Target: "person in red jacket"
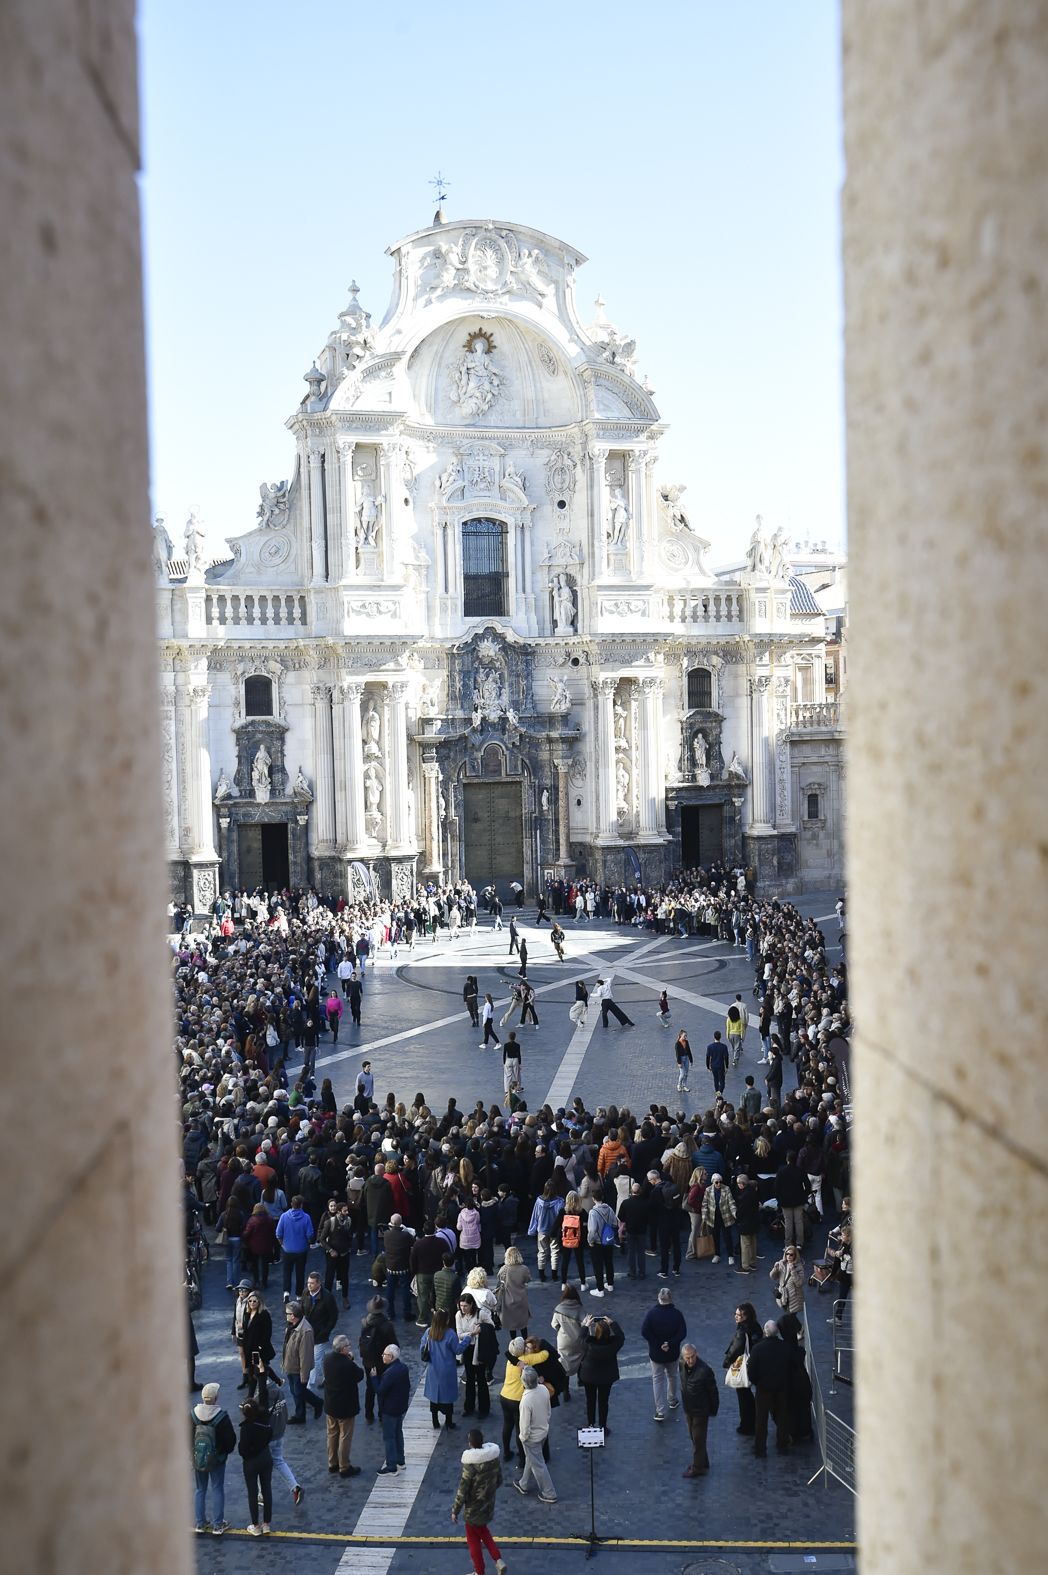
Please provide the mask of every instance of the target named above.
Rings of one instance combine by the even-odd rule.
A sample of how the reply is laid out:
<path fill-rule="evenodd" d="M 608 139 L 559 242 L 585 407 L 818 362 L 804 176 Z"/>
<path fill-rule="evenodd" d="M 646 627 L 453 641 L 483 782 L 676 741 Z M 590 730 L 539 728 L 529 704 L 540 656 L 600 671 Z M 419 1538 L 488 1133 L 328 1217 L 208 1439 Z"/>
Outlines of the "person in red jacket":
<path fill-rule="evenodd" d="M 241 1238 L 241 1249 L 244 1266 L 251 1274 L 253 1285 L 265 1288 L 268 1284 L 270 1267 L 275 1258 L 277 1245 L 276 1222 L 267 1210 L 264 1203 L 258 1202 L 243 1227 Z"/>

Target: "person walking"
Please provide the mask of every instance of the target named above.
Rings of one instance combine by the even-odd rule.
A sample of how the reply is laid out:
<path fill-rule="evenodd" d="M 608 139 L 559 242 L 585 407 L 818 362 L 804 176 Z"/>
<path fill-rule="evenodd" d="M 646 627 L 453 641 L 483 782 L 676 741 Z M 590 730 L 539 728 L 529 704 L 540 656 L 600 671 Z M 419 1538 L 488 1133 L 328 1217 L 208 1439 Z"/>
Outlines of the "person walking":
<path fill-rule="evenodd" d="M 515 915 L 511 914 L 509 926 L 509 955 L 516 953 L 519 955 L 520 947 L 520 937 Z"/>
<path fill-rule="evenodd" d="M 741 994 L 737 993 L 734 1002 L 729 1006 L 726 1016 L 725 1030 L 731 1055 L 732 1065 L 737 1067 L 741 1058 L 749 1019 L 748 1009 L 743 1002 Z"/>
<path fill-rule="evenodd" d="M 515 1030 L 511 1030 L 501 1048 L 504 1067 L 504 1088 L 507 1099 L 511 1090 L 515 1088 L 519 1091 L 523 1092 L 522 1071 L 522 1054 L 521 1047 L 517 1039 Z"/>
<path fill-rule="evenodd" d="M 745 1376 L 749 1381 L 749 1359 L 755 1346 L 764 1338 L 753 1304 L 745 1302 L 735 1308 L 735 1327 L 732 1339 L 726 1349 L 722 1365 L 725 1370 L 733 1369 L 735 1363 L 745 1359 L 746 1373 L 742 1374 L 741 1363 L 735 1374 L 736 1380 Z M 738 1400 L 739 1424 L 736 1430 L 741 1436 L 753 1436 L 755 1432 L 755 1403 L 750 1381 L 733 1385 Z"/>
<path fill-rule="evenodd" d="M 261 1375 L 269 1376 L 276 1383 L 280 1382 L 269 1366 L 275 1354 L 272 1338 L 273 1330 L 271 1314 L 265 1307 L 261 1294 L 257 1291 L 251 1291 L 246 1298 L 246 1311 L 242 1326 L 241 1347 L 245 1373 L 245 1379 L 239 1387 L 247 1387 L 249 1397 L 254 1397 Z"/>
<path fill-rule="evenodd" d="M 570 1379 L 578 1373 L 586 1347 L 582 1326 L 583 1307 L 579 1290 L 572 1284 L 568 1283 L 561 1286 L 561 1294 L 551 1320 L 551 1327 L 556 1332 L 557 1354 L 565 1375 L 564 1400 L 570 1400 Z"/>
<path fill-rule="evenodd" d="M 565 961 L 564 948 L 564 944 L 566 939 L 566 935 L 558 920 L 554 920 L 551 931 L 550 938 L 559 961 Z"/>
<path fill-rule="evenodd" d="M 332 1037 L 332 1043 L 337 1044 L 340 1023 L 344 1008 L 342 999 L 334 985 L 325 1002 L 325 1013 L 328 1027 Z"/>
<path fill-rule="evenodd" d="M 469 1017 L 472 1027 L 480 1026 L 480 1021 L 478 1005 L 479 993 L 479 985 L 477 976 L 470 974 L 466 979 L 463 989 L 463 998 Z"/>
<path fill-rule="evenodd" d="M 715 1264 L 720 1261 L 722 1244 L 726 1246 L 728 1265 L 734 1265 L 735 1259 L 734 1253 L 736 1229 L 736 1210 L 733 1195 L 720 1174 L 715 1172 L 703 1196 L 701 1211 L 701 1221 L 704 1233 L 714 1235 L 714 1254 L 710 1261 Z"/>
<path fill-rule="evenodd" d="M 770 1271 L 768 1276 L 776 1283 L 775 1300 L 784 1313 L 792 1313 L 799 1317 L 803 1312 L 805 1296 L 805 1265 L 796 1246 L 786 1246 L 782 1258 L 776 1262 Z"/>
<path fill-rule="evenodd" d="M 359 1352 L 366 1379 L 365 1392 L 365 1416 L 368 1423 L 374 1423 L 378 1381 L 376 1375 L 382 1371 L 382 1353 L 387 1347 L 396 1344 L 395 1329 L 387 1314 L 385 1299 L 381 1296 L 375 1296 L 369 1301 L 367 1312 L 361 1322 L 359 1341 Z"/>
<path fill-rule="evenodd" d="M 535 1007 L 536 993 L 534 988 L 525 978 L 521 986 L 521 999 L 522 1003 L 520 1019 L 520 1025 L 522 1028 L 530 1016 L 533 1028 L 538 1029 L 539 1023 Z"/>
<path fill-rule="evenodd" d="M 483 1028 L 483 1036 L 479 1048 L 484 1049 L 490 1039 L 494 1041 L 497 1048 L 501 1048 L 501 1043 L 494 1025 L 494 1016 L 495 1010 L 493 997 L 489 991 L 484 997 L 484 1003 L 481 1013 Z"/>
<path fill-rule="evenodd" d="M 219 1404 L 220 1384 L 208 1383 L 203 1386 L 199 1402 L 191 1409 L 190 1418 L 192 1429 L 192 1454 L 195 1483 L 195 1530 L 197 1535 L 211 1534 L 220 1538 L 229 1527 L 225 1517 L 225 1478 L 226 1462 L 237 1446 L 237 1436 L 232 1422 L 224 1408 Z M 207 1498 L 210 1490 L 212 1518 L 207 1517 Z"/>
<path fill-rule="evenodd" d="M 780 1337 L 776 1322 L 771 1320 L 764 1324 L 764 1337 L 753 1349 L 748 1360 L 748 1375 L 755 1388 L 755 1454 L 757 1458 L 766 1458 L 769 1416 L 774 1418 L 776 1429 L 776 1448 L 781 1454 L 789 1450 L 789 1400 L 792 1366 L 791 1354 Z"/>
<path fill-rule="evenodd" d="M 721 1033 L 718 1029 L 714 1033 L 713 1040 L 707 1045 L 706 1054 L 706 1066 L 713 1076 L 715 1093 L 723 1093 L 725 1087 L 726 1073 L 729 1062 L 729 1056 L 727 1048 L 722 1040 Z"/>
<path fill-rule="evenodd" d="M 691 1049 L 686 1032 L 683 1028 L 678 1035 L 674 1047 L 675 1057 L 678 1071 L 677 1082 L 677 1092 L 689 1092 L 689 1080 L 694 1058 Z"/>
<path fill-rule="evenodd" d="M 609 1014 L 613 1015 L 621 1026 L 631 1028 L 635 1026 L 632 1020 L 622 1011 L 613 998 L 611 983 L 599 977 L 596 986 L 600 1006 L 602 1027 L 607 1030 Z"/>
<path fill-rule="evenodd" d="M 327 1436 L 327 1463 L 329 1473 L 347 1479 L 360 1474 L 360 1468 L 351 1464 L 351 1452 L 356 1420 L 360 1410 L 359 1385 L 366 1375 L 353 1358 L 351 1343 L 345 1334 L 336 1334 L 331 1343 L 331 1349 L 324 1358 L 324 1406 Z"/>
<path fill-rule="evenodd" d="M 649 1309 L 642 1322 L 640 1330 L 641 1338 L 647 1342 L 654 1398 L 654 1421 L 665 1421 L 669 1410 L 676 1410 L 679 1405 L 678 1367 L 682 1343 L 687 1334 L 687 1324 L 682 1312 L 673 1304 L 672 1291 L 667 1287 L 661 1287 L 658 1293 L 656 1306 Z"/>
<path fill-rule="evenodd" d="M 342 1285 L 342 1310 L 348 1310 L 350 1306 L 349 1293 L 349 1272 L 353 1241 L 353 1223 L 348 1201 L 344 1198 L 331 1197 L 328 1201 L 327 1211 L 321 1220 L 317 1233 L 317 1242 L 324 1252 L 326 1259 L 324 1282 L 325 1289 L 331 1292 L 337 1280 Z"/>
<path fill-rule="evenodd" d="M 246 1531 L 255 1536 L 271 1534 L 272 1504 L 272 1478 L 273 1462 L 270 1447 L 272 1429 L 259 1399 L 249 1399 L 241 1405 L 242 1417 L 238 1447 L 246 1487 L 250 1519 Z"/>
<path fill-rule="evenodd" d="M 289 1425 L 304 1425 L 306 1418 L 307 1399 L 312 1405 L 317 1419 L 323 1411 L 323 1400 L 308 1388 L 313 1366 L 314 1341 L 312 1329 L 304 1316 L 302 1304 L 296 1301 L 286 1303 L 285 1312 L 287 1321 L 282 1354 L 282 1363 L 295 1404 L 295 1414 L 289 1418 Z"/>
<path fill-rule="evenodd" d="M 591 1427 L 597 1425 L 609 1434 L 608 1415 L 611 1390 L 619 1378 L 617 1354 L 624 1343 L 624 1334 L 615 1321 L 609 1317 L 588 1315 L 583 1320 L 585 1349 L 579 1371 L 579 1378 L 586 1395 L 587 1424 Z"/>
<path fill-rule="evenodd" d="M 530 1481 L 534 1478 L 540 1500 L 547 1504 L 556 1502 L 557 1498 L 550 1474 L 543 1458 L 543 1445 L 548 1436 L 551 1411 L 550 1393 L 533 1366 L 524 1366 L 520 1374 L 523 1390 L 518 1412 L 518 1439 L 525 1456 L 523 1474 L 513 1484 L 521 1496 L 528 1496 Z"/>
<path fill-rule="evenodd" d="M 285 1302 L 290 1302 L 293 1277 L 295 1282 L 295 1294 L 300 1297 L 304 1290 L 306 1262 L 309 1248 L 314 1238 L 314 1228 L 311 1216 L 305 1211 L 303 1196 L 295 1194 L 292 1198 L 290 1208 L 281 1215 L 277 1223 L 276 1235 L 282 1250 L 283 1293 Z"/>
<path fill-rule="evenodd" d="M 466 1537 L 475 1575 L 484 1575 L 485 1566 L 484 1553 L 488 1552 L 494 1561 L 497 1575 L 505 1575 L 507 1566 L 489 1528 L 496 1508 L 496 1491 L 503 1481 L 499 1447 L 495 1441 L 485 1442 L 481 1430 L 474 1428 L 467 1435 L 468 1446 L 461 1456 L 462 1471 L 451 1509 L 451 1521 L 456 1524 L 460 1513 L 464 1513 Z"/>
<path fill-rule="evenodd" d="M 406 1365 L 402 1362 L 399 1345 L 390 1344 L 382 1352 L 382 1368 L 371 1373 L 375 1381 L 380 1421 L 382 1428 L 385 1453 L 384 1464 L 378 1468 L 378 1474 L 395 1474 L 406 1467 L 403 1428 L 404 1417 L 410 1402 L 410 1377 Z"/>
<path fill-rule="evenodd" d="M 700 1358 L 694 1344 L 687 1343 L 681 1349 L 679 1377 L 685 1417 L 692 1445 L 692 1460 L 681 1476 L 689 1479 L 704 1475 L 709 1471 L 707 1439 L 709 1419 L 718 1415 L 720 1400 L 716 1379 L 711 1368 Z"/>

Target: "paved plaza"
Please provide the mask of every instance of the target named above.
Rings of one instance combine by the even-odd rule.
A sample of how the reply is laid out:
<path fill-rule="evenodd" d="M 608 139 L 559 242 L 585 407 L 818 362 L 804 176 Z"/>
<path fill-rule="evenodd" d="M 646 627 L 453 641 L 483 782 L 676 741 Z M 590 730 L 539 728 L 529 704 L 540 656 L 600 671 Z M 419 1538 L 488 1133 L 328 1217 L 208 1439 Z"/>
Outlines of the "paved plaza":
<path fill-rule="evenodd" d="M 597 1532 L 630 1542 L 601 1546 L 596 1557 L 619 1571 L 717 1573 L 851 1568 L 855 1500 L 837 1484 L 807 1486 L 820 1465 L 817 1444 L 799 1445 L 785 1457 L 753 1458 L 752 1441 L 738 1437 L 735 1397 L 721 1386 L 721 1413 L 710 1424 L 711 1473 L 704 1480 L 681 1480 L 691 1454 L 682 1413 L 655 1424 L 646 1349 L 638 1328 L 661 1283 L 650 1258 L 644 1283 L 617 1279 L 615 1292 L 590 1308 L 614 1315 L 627 1336 L 611 1401 L 611 1436 L 595 1462 Z M 613 1101 L 641 1111 L 653 1100 L 700 1115 L 714 1097 L 704 1049 L 737 990 L 752 1007 L 752 971 L 742 950 L 718 941 L 660 936 L 607 923 L 567 924 L 567 961 L 558 962 L 545 924 L 536 929 L 534 909 L 522 921 L 541 1026 L 519 1029 L 528 1108 L 581 1096 L 589 1109 Z M 292 1567 L 303 1575 L 396 1575 L 423 1568 L 432 1575 L 462 1575 L 470 1563 L 461 1527 L 449 1517 L 467 1430 L 435 1434 L 420 1394 L 408 1414 L 408 1474 L 397 1478 L 375 1477 L 382 1458 L 380 1429 L 358 1420 L 352 1455 L 362 1474 L 348 1482 L 327 1475 L 322 1420 L 288 1432 L 284 1449 L 306 1491 L 297 1509 L 279 1475 L 274 1478 L 274 1537 L 262 1541 L 239 1533 L 196 1539 L 200 1572 L 272 1571 Z M 503 1010 L 517 967 L 507 930 L 493 931 L 486 919 L 472 936 L 416 944 L 368 969 L 361 1029 L 345 1019 L 337 1046 L 325 1034 L 318 1057 L 318 1077 L 331 1076 L 340 1108 L 350 1101 L 363 1055 L 372 1060 L 378 1102 L 391 1090 L 408 1105 L 420 1090 L 436 1112 L 453 1096 L 465 1112 L 478 1100 L 503 1102 L 502 1059 L 494 1048 L 482 1051 L 461 1000 L 464 976 L 475 972 Z M 584 1546 L 569 1539 L 589 1529 L 589 1462 L 576 1445 L 575 1429 L 584 1422 L 584 1402 L 574 1395 L 552 1415 L 550 1468 L 560 1501 L 550 1507 L 511 1491 L 515 1468 L 507 1464 L 492 1529 L 511 1571 L 562 1571 L 583 1562 Z M 759 1274 L 742 1279 L 725 1263 L 685 1263 L 671 1286 L 695 1344 L 718 1376 L 739 1300 L 752 1300 L 762 1321 L 776 1313 L 767 1272 L 777 1254 L 774 1241 L 761 1237 Z M 230 1303 L 220 1262 L 207 1271 L 204 1306 L 196 1317 L 199 1380 L 222 1382 L 222 1401 L 236 1415 L 239 1363 L 229 1333 Z M 598 972 L 614 979 L 615 999 L 637 1027 L 602 1026 L 595 1006 L 577 1031 L 568 1018 L 576 977 L 592 986 Z M 808 1291 L 808 1318 L 825 1391 L 830 1375 L 829 1302 Z M 337 1325 L 355 1344 L 368 1293 L 366 1256 L 353 1259 L 350 1309 Z M 796 899 L 801 912 L 822 918 L 831 962 L 836 955 L 835 891 Z M 761 1080 L 759 1039 L 751 1024 L 741 1065 L 728 1073 L 727 1096 L 738 1100 L 747 1071 Z M 683 1025 L 696 1058 L 689 1095 L 677 1097 L 673 1040 Z M 246 1526 L 246 1496 L 237 1458 L 227 1467 L 227 1517 L 234 1529 Z M 532 1332 L 547 1335 L 557 1289 L 536 1279 L 531 1284 Z M 415 1386 L 423 1381 L 416 1326 L 396 1324 Z M 497 1438 L 500 1357 L 485 1436 Z M 664 1027 L 655 1013 L 661 988 L 669 992 L 673 1023 Z M 386 1537 L 398 1523 L 405 1542 L 351 1542 L 350 1538 Z M 280 1282 L 271 1277 L 267 1303 L 279 1311 Z M 517 1240 L 535 1275 L 534 1240 Z"/>

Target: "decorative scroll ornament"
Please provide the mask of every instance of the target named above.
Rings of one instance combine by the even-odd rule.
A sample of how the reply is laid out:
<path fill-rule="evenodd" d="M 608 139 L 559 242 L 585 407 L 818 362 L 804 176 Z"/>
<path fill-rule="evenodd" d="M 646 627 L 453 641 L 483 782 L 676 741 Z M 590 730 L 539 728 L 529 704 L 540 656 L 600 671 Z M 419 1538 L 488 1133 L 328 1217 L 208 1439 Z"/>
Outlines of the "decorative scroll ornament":
<path fill-rule="evenodd" d="M 553 280 L 545 255 L 537 248 L 522 248 L 511 230 L 467 229 L 458 244 L 442 242 L 433 247 L 423 258 L 422 277 L 427 281 L 426 304 L 448 291 L 457 290 L 492 298 L 508 292 L 522 294 L 542 302 L 553 288 Z"/>

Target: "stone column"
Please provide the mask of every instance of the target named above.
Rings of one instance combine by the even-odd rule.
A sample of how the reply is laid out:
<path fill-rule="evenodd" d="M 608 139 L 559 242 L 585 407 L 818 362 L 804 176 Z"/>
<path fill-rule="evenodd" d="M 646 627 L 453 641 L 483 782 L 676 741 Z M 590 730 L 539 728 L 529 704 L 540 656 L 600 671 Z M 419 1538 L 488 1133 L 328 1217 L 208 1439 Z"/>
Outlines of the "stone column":
<path fill-rule="evenodd" d="M 774 719 L 775 735 L 773 752 L 775 785 L 774 789 L 775 825 L 777 830 L 793 830 L 792 793 L 792 775 L 790 757 L 790 676 L 781 674 L 774 679 Z"/>
<path fill-rule="evenodd" d="M 598 577 L 607 573 L 607 488 L 605 472 L 608 450 L 600 447 L 589 450 L 591 497 L 591 516 L 593 524 L 593 561 L 596 566 Z"/>
<path fill-rule="evenodd" d="M 364 851 L 367 841 L 363 776 L 364 770 L 360 705 L 364 691 L 364 682 L 355 680 L 343 680 L 340 689 L 344 727 L 343 750 L 340 765 L 345 787 L 345 817 L 344 834 L 340 832 L 345 850 L 351 856 L 357 856 Z"/>
<path fill-rule="evenodd" d="M 594 682 L 593 687 L 596 702 L 598 749 L 598 766 L 597 773 L 598 835 L 603 839 L 618 838 L 618 821 L 616 805 L 614 725 L 614 700 L 617 684 L 616 678 L 606 677 Z"/>
<path fill-rule="evenodd" d="M 393 567 L 395 526 L 399 516 L 397 501 L 402 492 L 402 486 L 397 477 L 399 447 L 394 444 L 382 444 L 378 454 L 378 466 L 379 476 L 377 491 L 382 500 L 381 537 L 378 547 L 378 561 L 382 578 L 389 579 Z"/>
<path fill-rule="evenodd" d="M 768 696 L 771 680 L 769 676 L 759 676 L 749 681 L 750 701 L 751 800 L 750 805 L 750 829 L 760 831 L 770 830 L 771 801 L 770 796 L 770 763 L 768 737 Z"/>
<path fill-rule="evenodd" d="M 644 578 L 647 558 L 646 545 L 647 516 L 645 490 L 645 456 L 635 451 L 629 451 L 626 455 L 627 498 L 632 515 L 631 528 L 632 559 L 633 571 L 638 578 Z"/>
<path fill-rule="evenodd" d="M 1048 923 L 1044 812 L 1048 746 L 1042 586 L 1048 583 L 1046 407 L 1048 403 L 1048 202 L 1048 10 L 1015 0 L 929 9 L 848 0 L 844 10 L 846 376 L 850 603 L 848 815 L 850 995 L 858 1031 L 852 1062 L 856 1122 L 859 1535 L 866 1575 L 1029 1571 L 1044 1565 L 1048 1374 L 1043 1358 L 1043 1289 L 1048 1277 L 1048 1182 L 1043 1135 L 1043 940 Z M 916 993 L 944 1007 L 943 1031 L 913 1034 Z M 913 1228 L 885 1229 L 901 1187 L 919 1200 Z M 912 644 L 899 630 L 918 631 L 925 660 L 915 682 Z"/>
<path fill-rule="evenodd" d="M 6 1221 L 5 1311 L 19 1342 L 5 1373 L 5 1413 L 19 1440 L 8 1452 L 0 1492 L 0 1516 L 10 1560 L 28 1571 L 92 1569 L 111 1575 L 190 1575 L 192 1560 L 182 1216 L 173 1102 L 170 966 L 161 936 L 167 899 L 153 574 L 150 567 L 148 465 L 140 252 L 135 6 L 122 0 L 90 13 L 74 0 L 24 0 L 4 7 L 0 79 L 6 146 L 0 172 L 5 251 L 0 370 L 0 465 L 5 477 L 0 615 L 8 677 L 0 695 L 2 868 L 9 897 L 0 916 L 5 962 L 5 1084 L 11 1109 L 26 1112 L 6 1131 L 5 1164 L 18 1189 Z M 41 1042 L 41 960 L 49 946 L 72 987 L 47 991 L 47 1163 L 39 1163 L 41 1065 L 27 1049 Z M 235 1408 L 236 1396 L 223 1369 L 223 1399 Z"/>
<path fill-rule="evenodd" d="M 557 777 L 558 850 L 558 863 L 562 866 L 573 866 L 571 855 L 570 832 L 570 763 L 566 761 L 557 761 L 555 766 Z"/>
<path fill-rule="evenodd" d="M 423 777 L 425 784 L 426 860 L 426 875 L 438 876 L 442 870 L 443 857 L 442 842 L 442 825 L 440 813 L 440 795 L 441 773 L 439 763 L 434 759 L 425 759 L 423 766 Z"/>
<path fill-rule="evenodd" d="M 406 708 L 407 682 L 395 681 L 386 686 L 389 699 L 388 712 L 388 765 L 386 788 L 387 835 L 390 852 L 406 852 L 408 846 L 407 823 L 407 721 Z"/>
<path fill-rule="evenodd" d="M 665 832 L 665 786 L 662 759 L 662 712 L 663 680 L 656 677 L 647 677 L 640 680 L 641 708 L 641 736 L 636 758 L 636 764 L 639 776 L 639 836 L 646 840 L 661 839 Z"/>
<path fill-rule="evenodd" d="M 357 504 L 353 468 L 353 457 L 356 445 L 352 439 L 339 438 L 337 444 L 339 461 L 340 484 L 342 507 L 342 523 L 340 545 L 341 578 L 343 582 L 352 581 L 356 576 L 356 510 Z"/>
<path fill-rule="evenodd" d="M 335 847 L 336 827 L 333 764 L 332 718 L 331 708 L 332 690 L 328 683 L 312 684 L 315 787 L 314 811 L 316 843 L 315 853 L 331 853 Z"/>
<path fill-rule="evenodd" d="M 326 572 L 326 538 L 324 494 L 323 453 L 320 449 L 310 448 L 307 453 L 311 542 L 311 584 L 316 585 L 323 584 Z"/>

